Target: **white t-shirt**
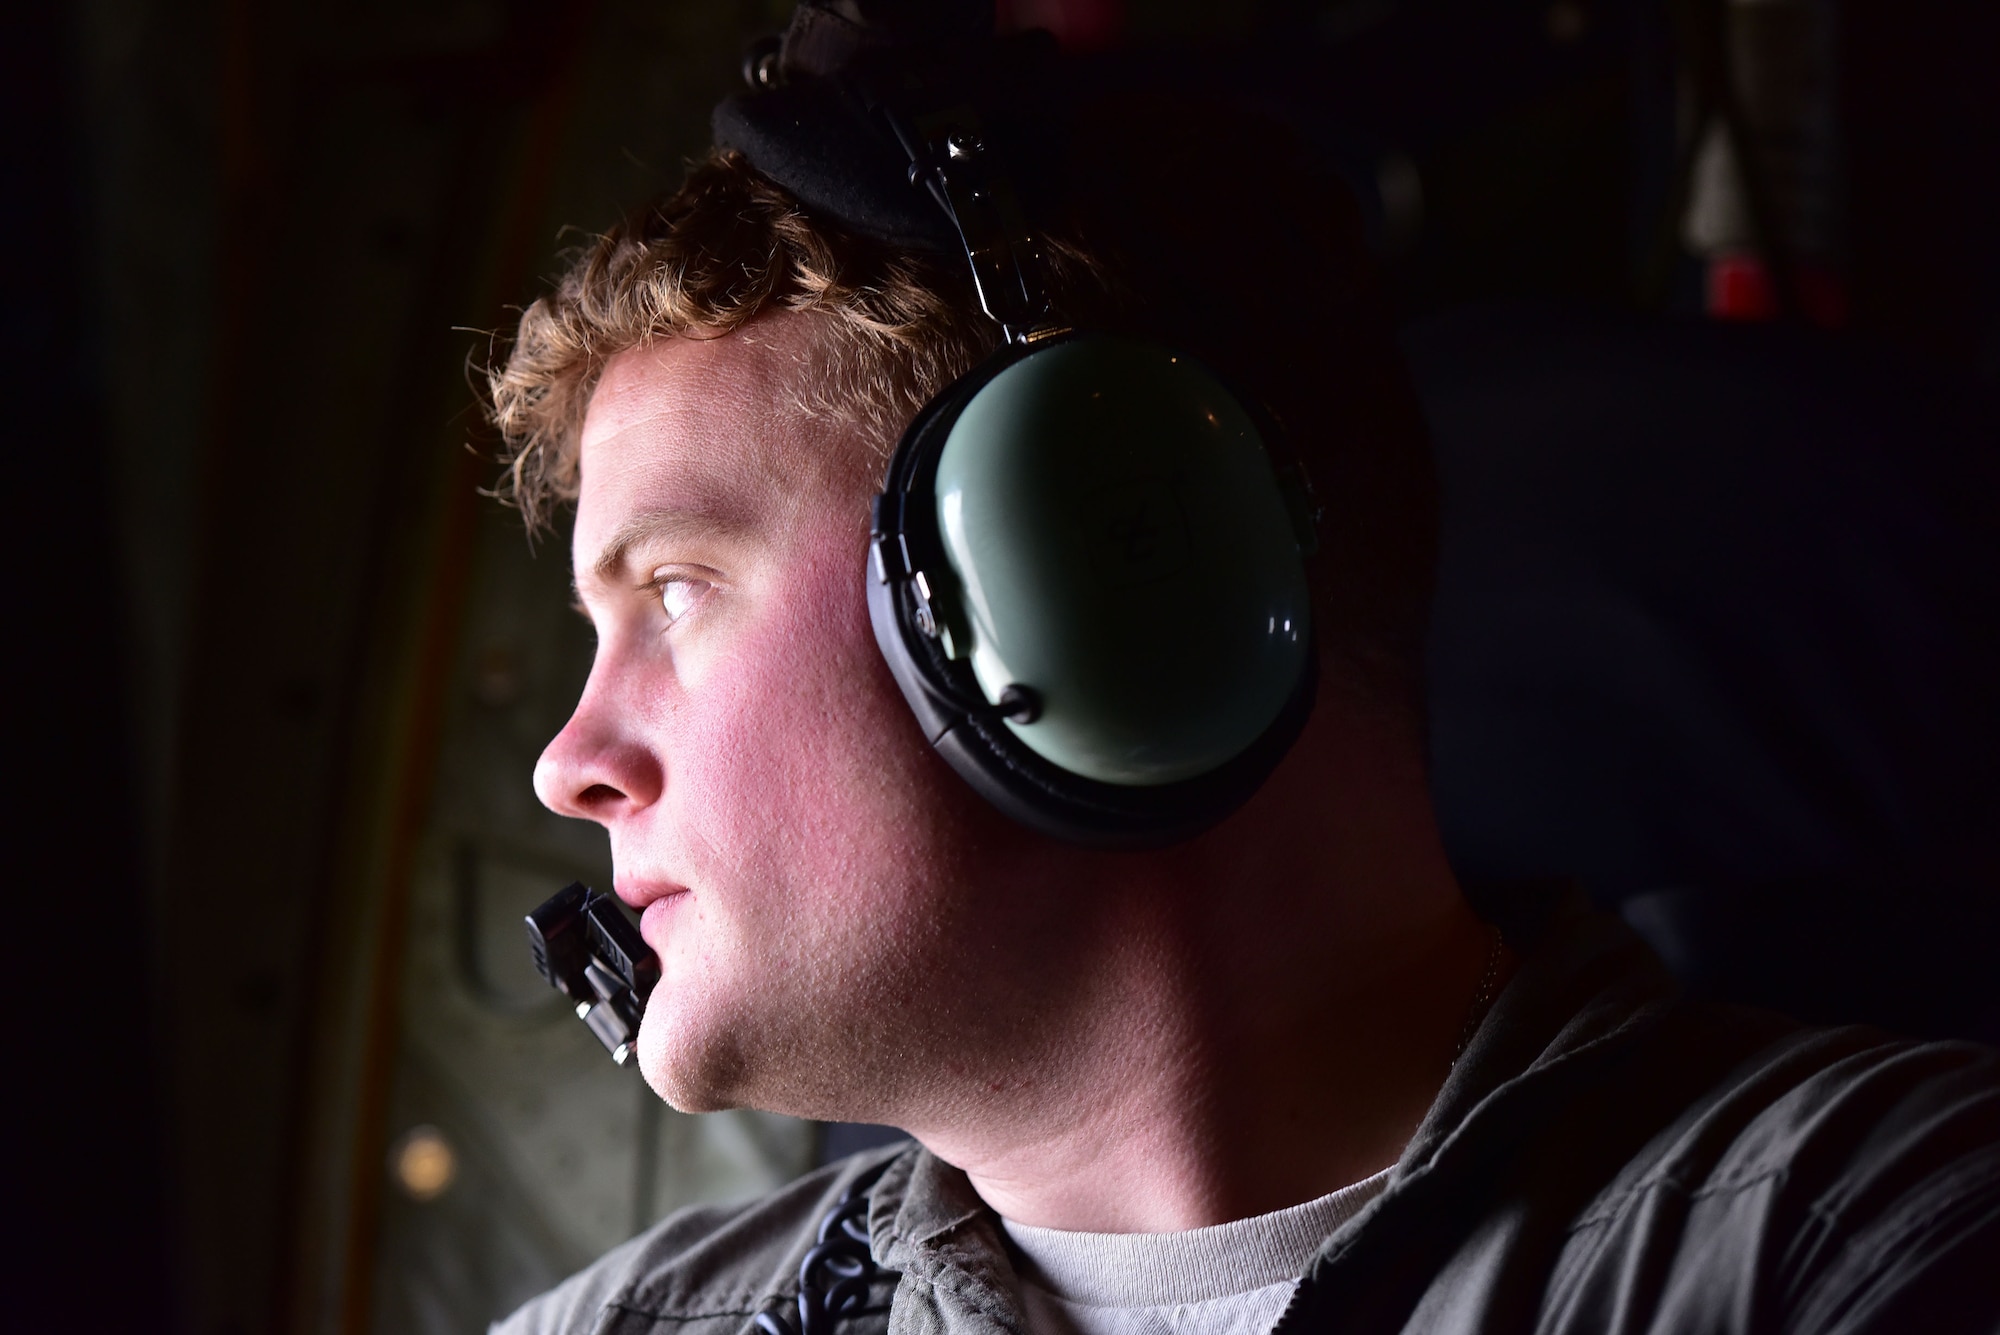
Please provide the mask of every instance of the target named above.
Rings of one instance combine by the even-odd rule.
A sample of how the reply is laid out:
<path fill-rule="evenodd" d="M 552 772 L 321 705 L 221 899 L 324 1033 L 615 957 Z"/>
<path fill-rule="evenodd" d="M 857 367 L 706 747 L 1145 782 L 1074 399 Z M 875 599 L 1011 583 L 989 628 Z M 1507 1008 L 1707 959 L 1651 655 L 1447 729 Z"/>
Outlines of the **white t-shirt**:
<path fill-rule="evenodd" d="M 1272 1213 L 1183 1232 L 1156 1234 L 1087 1233 L 1026 1226 L 1002 1220 L 1007 1233 L 1023 1258 L 1021 1297 L 1033 1335 L 1265 1335 L 1284 1311 L 1309 1261 L 1332 1231 L 1352 1217 L 1387 1186 L 1390 1170 L 1380 1173 L 1315 1200 Z"/>

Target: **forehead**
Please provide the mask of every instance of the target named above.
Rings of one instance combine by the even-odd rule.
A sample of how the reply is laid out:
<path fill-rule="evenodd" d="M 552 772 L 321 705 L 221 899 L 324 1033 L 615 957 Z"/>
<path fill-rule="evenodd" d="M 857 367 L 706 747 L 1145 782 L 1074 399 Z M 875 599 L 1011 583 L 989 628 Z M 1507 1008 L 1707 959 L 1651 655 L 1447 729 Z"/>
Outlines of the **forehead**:
<path fill-rule="evenodd" d="M 611 533 L 638 514 L 687 512 L 743 526 L 793 523 L 815 505 L 843 501 L 860 452 L 847 429 L 799 408 L 800 388 L 811 366 L 818 321 L 791 312 L 763 317 L 739 331 L 713 338 L 671 337 L 610 358 L 589 401 L 580 435 L 576 557 L 582 570 Z"/>

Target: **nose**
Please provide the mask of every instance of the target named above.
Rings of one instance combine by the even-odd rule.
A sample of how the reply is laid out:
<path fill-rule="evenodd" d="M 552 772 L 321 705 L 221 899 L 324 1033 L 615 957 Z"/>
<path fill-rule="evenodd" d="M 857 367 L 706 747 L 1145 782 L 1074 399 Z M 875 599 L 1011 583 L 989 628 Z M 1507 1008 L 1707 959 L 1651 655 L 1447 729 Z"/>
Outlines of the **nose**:
<path fill-rule="evenodd" d="M 659 752 L 639 733 L 640 720 L 622 708 L 595 670 L 571 718 L 543 752 L 535 768 L 534 785 L 539 800 L 560 815 L 594 820 L 607 826 L 658 801 L 664 789 L 665 771 Z"/>

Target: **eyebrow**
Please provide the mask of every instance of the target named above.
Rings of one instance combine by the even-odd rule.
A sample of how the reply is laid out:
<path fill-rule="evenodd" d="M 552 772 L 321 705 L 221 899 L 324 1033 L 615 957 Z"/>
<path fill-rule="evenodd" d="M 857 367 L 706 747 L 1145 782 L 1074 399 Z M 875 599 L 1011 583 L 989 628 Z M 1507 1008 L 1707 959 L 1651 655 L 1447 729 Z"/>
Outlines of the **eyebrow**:
<path fill-rule="evenodd" d="M 588 568 L 592 581 L 601 584 L 609 584 L 627 564 L 633 548 L 647 542 L 662 540 L 681 541 L 739 534 L 749 526 L 742 518 L 713 508 L 696 507 L 652 510 L 630 516 L 615 529 Z"/>

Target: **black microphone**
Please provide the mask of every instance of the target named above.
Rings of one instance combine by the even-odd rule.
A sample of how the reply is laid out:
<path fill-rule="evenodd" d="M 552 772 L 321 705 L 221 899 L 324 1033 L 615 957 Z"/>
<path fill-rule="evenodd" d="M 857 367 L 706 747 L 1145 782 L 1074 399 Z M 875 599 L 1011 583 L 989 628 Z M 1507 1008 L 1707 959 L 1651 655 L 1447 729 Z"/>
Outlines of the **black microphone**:
<path fill-rule="evenodd" d="M 659 962 L 614 896 L 599 894 L 580 882 L 572 882 L 530 913 L 525 920 L 534 966 L 550 985 L 571 999 L 579 1016 L 621 1066 L 632 1056 L 645 1003 L 660 976 Z"/>

